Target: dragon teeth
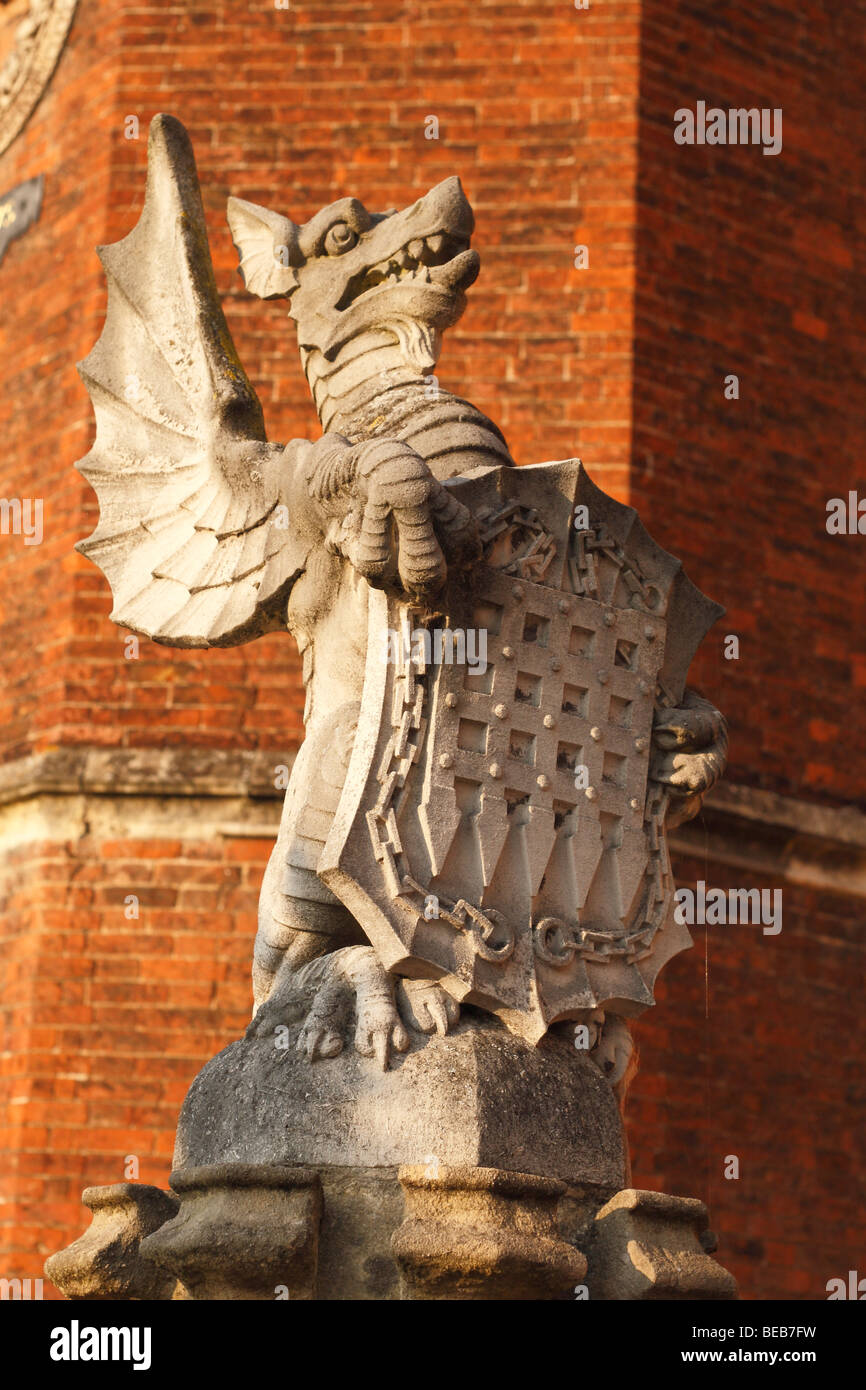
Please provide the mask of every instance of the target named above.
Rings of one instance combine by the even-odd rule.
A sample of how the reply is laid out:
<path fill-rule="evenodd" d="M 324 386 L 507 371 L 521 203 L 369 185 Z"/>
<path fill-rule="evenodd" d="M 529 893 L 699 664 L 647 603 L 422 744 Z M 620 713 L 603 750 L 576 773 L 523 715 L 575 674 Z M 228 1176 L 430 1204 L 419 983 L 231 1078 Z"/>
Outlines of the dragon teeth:
<path fill-rule="evenodd" d="M 453 239 L 442 232 L 423 239 L 414 239 L 390 258 L 371 268 L 367 273 L 361 293 L 386 283 L 397 284 L 411 280 L 429 284 L 433 282 L 429 266 L 433 256 L 439 257 L 442 251 L 450 246 Z"/>

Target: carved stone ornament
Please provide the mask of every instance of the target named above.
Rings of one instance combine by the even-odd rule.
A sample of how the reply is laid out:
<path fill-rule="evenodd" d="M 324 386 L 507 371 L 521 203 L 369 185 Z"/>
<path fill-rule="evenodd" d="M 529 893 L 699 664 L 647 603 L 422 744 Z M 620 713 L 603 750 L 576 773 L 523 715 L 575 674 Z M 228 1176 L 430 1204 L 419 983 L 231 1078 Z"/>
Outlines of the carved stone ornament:
<path fill-rule="evenodd" d="M 692 656 L 721 609 L 698 591 L 630 509 L 603 493 L 576 458 L 516 469 L 501 430 L 472 404 L 440 389 L 432 371 L 480 267 L 471 208 L 456 177 L 445 180 L 402 211 L 371 213 L 354 197 L 341 198 L 300 226 L 284 214 L 231 197 L 227 212 L 246 287 L 261 297 L 286 299 L 324 433 L 318 441 L 268 442 L 259 402 L 236 354 L 216 291 L 192 146 L 177 119 L 158 115 L 151 125 L 146 199 L 137 225 L 122 241 L 99 250 L 109 285 L 105 330 L 80 370 L 95 407 L 97 440 L 79 467 L 99 495 L 99 526 L 78 548 L 102 567 L 113 589 L 113 620 L 156 642 L 179 647 L 227 647 L 288 629 L 304 657 L 305 728 L 260 897 L 250 1028 L 196 1077 L 180 1113 L 172 1181 L 179 1215 L 141 1242 L 140 1254 L 195 1298 L 341 1297 L 569 1298 L 587 1268 L 585 1253 L 558 1234 L 560 1218 L 583 1232 L 628 1177 L 617 1095 L 633 1052 L 626 1020 L 650 1006 L 659 968 L 692 941 L 675 919 L 665 830 L 694 814 L 726 763 L 724 718 L 685 683 Z"/>
<path fill-rule="evenodd" d="M 366 680 L 346 782 L 319 866 L 319 875 L 365 926 L 381 960 L 399 973 L 433 973 L 454 997 L 490 1010 L 534 1043 L 559 1019 L 576 1019 L 617 999 L 622 1011 L 638 1012 L 653 1001 L 652 983 L 663 963 L 692 940 L 670 917 L 674 888 L 663 829 L 670 793 L 648 778 L 653 717 L 678 704 L 694 647 L 721 610 L 698 593 L 675 561 L 652 542 L 633 511 L 596 489 L 578 462 L 486 471 L 482 479 L 453 482 L 452 493 L 479 519 L 484 549 L 470 580 L 445 591 L 443 616 L 434 617 L 398 599 L 371 593 Z M 486 632 L 485 669 L 432 659 L 436 624 L 456 648 L 455 633 Z M 577 530 L 572 517 L 585 508 L 591 525 Z"/>
<path fill-rule="evenodd" d="M 23 128 L 47 88 L 63 48 L 75 14 L 77 0 L 12 0 L 0 10 L 0 155 L 4 152 Z"/>

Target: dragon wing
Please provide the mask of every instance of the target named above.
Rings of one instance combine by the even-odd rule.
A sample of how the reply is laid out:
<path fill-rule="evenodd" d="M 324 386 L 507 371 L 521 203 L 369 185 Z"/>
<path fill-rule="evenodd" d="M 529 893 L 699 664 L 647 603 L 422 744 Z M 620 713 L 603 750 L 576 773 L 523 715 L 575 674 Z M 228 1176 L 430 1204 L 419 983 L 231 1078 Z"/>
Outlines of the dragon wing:
<path fill-rule="evenodd" d="M 99 564 L 113 588 L 113 621 L 164 644 L 182 647 L 229 646 L 284 626 L 285 598 L 305 559 L 302 543 L 290 527 L 281 484 L 289 460 L 281 446 L 266 443 L 261 405 L 239 361 L 217 295 L 194 156 L 186 130 L 174 117 L 158 114 L 150 125 L 146 203 L 136 227 L 123 240 L 98 250 L 109 283 L 106 321 L 97 345 L 78 368 L 92 399 L 97 425 L 95 444 L 78 467 L 97 492 L 101 512 L 97 529 L 76 548 Z"/>

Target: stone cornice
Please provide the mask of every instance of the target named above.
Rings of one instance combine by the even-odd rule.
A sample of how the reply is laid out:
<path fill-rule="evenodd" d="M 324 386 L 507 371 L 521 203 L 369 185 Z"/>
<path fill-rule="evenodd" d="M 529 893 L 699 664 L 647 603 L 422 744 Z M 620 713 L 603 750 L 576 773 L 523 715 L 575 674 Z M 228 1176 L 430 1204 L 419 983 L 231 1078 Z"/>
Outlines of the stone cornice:
<path fill-rule="evenodd" d="M 82 796 L 120 802 L 131 797 L 187 800 L 212 798 L 233 804 L 217 814 L 230 816 L 221 833 L 261 835 L 265 832 L 258 816 L 247 830 L 237 811 L 244 800 L 279 803 L 285 794 L 276 784 L 276 768 L 292 766 L 294 752 L 190 749 L 95 749 L 83 747 L 48 751 L 0 765 L 0 806 L 9 808 L 41 798 Z M 866 896 L 866 814 L 855 808 L 820 805 L 739 784 L 723 782 L 706 798 L 701 815 L 669 836 L 673 855 L 704 858 L 794 882 L 806 883 L 832 891 Z M 280 813 L 276 803 L 266 819 L 276 833 Z"/>
<path fill-rule="evenodd" d="M 46 795 L 198 797 L 246 797 L 282 799 L 284 792 L 275 786 L 275 769 L 279 766 L 291 767 L 295 754 L 287 751 L 261 752 L 183 748 L 161 750 L 136 748 L 96 749 L 81 747 L 47 751 L 0 765 L 0 807 Z"/>
<path fill-rule="evenodd" d="M 274 785 L 274 769 L 279 765 L 291 766 L 295 754 L 286 750 L 256 751 L 179 748 L 168 749 L 63 747 L 0 764 L 0 805 L 43 794 L 226 796 L 244 795 L 282 799 L 283 792 Z M 796 831 L 800 835 L 866 848 L 866 814 L 857 808 L 826 806 L 723 780 L 705 799 L 703 816 L 742 820 L 756 825 Z M 694 822 L 676 831 L 673 839 L 693 838 Z"/>
<path fill-rule="evenodd" d="M 722 783 L 706 799 L 701 813 L 694 821 L 682 826 L 670 836 L 671 854 L 723 864 L 779 881 L 802 884 L 828 892 L 866 897 L 866 814 L 854 807 L 834 808 L 738 784 Z"/>
<path fill-rule="evenodd" d="M 866 814 L 855 807 L 835 807 L 818 804 L 739 784 L 722 781 L 705 801 L 706 810 L 728 817 L 735 817 L 746 821 L 793 830 L 802 835 L 853 846 L 866 847 Z"/>

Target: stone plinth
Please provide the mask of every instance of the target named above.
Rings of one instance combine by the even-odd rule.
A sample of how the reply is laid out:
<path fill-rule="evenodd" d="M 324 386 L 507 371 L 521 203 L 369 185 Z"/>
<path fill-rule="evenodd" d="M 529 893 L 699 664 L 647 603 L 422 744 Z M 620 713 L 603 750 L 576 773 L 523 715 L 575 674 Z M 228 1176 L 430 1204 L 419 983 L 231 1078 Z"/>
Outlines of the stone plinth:
<path fill-rule="evenodd" d="M 626 1157 L 620 1116 L 614 1093 L 591 1061 L 565 1036 L 548 1036 L 536 1048 L 494 1023 L 465 1018 L 448 1037 L 414 1038 L 410 1051 L 393 1057 L 387 1072 L 349 1048 L 338 1057 L 311 1062 L 293 1050 L 279 1048 L 279 1035 L 235 1042 L 204 1067 L 192 1085 L 181 1110 L 174 1159 L 175 1170 L 220 1163 L 277 1164 L 396 1169 L 400 1165 L 489 1167 L 556 1178 L 612 1195 L 626 1181 Z"/>
<path fill-rule="evenodd" d="M 388 1070 L 353 1050 L 311 1063 L 305 1053 L 281 1046 L 284 1030 L 234 1043 L 206 1065 L 191 1087 L 180 1113 L 170 1196 L 129 1184 L 86 1194 L 99 1223 L 69 1250 L 51 1258 L 49 1273 L 69 1296 L 209 1300 L 516 1300 L 590 1298 L 715 1298 L 736 1296 L 732 1279 L 706 1252 L 706 1211 L 700 1202 L 623 1189 L 628 1169 L 619 1110 L 610 1085 L 564 1029 L 534 1046 L 490 1020 L 467 1014 L 450 1036 L 414 1036 L 409 1051 L 393 1057 Z"/>

